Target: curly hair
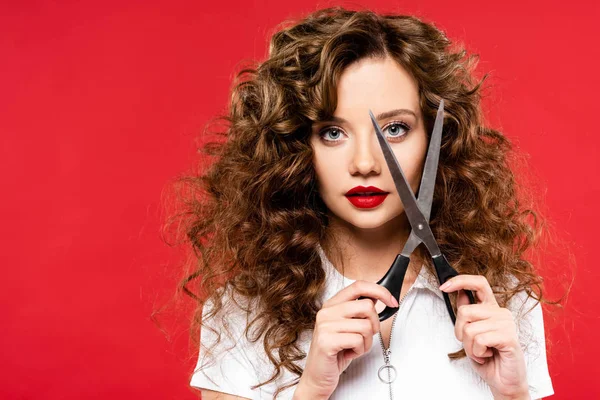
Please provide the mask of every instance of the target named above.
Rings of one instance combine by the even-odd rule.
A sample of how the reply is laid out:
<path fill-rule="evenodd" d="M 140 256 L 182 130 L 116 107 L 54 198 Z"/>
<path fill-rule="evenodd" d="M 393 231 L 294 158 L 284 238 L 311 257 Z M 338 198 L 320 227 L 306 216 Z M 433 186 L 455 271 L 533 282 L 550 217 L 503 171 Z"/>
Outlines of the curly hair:
<path fill-rule="evenodd" d="M 193 324 L 199 326 L 212 318 L 223 318 L 225 290 L 252 303 L 238 304 L 250 318 L 244 334 L 253 342 L 260 340 L 274 369 L 273 376 L 255 387 L 276 381 L 285 369 L 300 377 L 303 369 L 295 363 L 306 357 L 297 342 L 301 334 L 314 328 L 316 314 L 320 308 L 319 299 L 325 287 L 325 275 L 317 249 L 328 230 L 327 210 L 316 189 L 316 179 L 309 140 L 312 123 L 331 118 L 336 108 L 336 84 L 345 68 L 360 59 L 390 57 L 407 70 L 418 84 L 420 101 L 427 132 L 431 132 L 440 99 L 445 100 L 445 117 L 440 159 L 430 225 L 442 251 L 458 273 L 485 275 L 503 308 L 518 291 L 524 290 L 538 301 L 542 300 L 542 280 L 526 255 L 543 229 L 543 221 L 525 199 L 511 168 L 512 145 L 501 132 L 485 127 L 480 104 L 482 85 L 488 74 L 476 83 L 473 74 L 478 56 L 454 45 L 440 29 L 413 16 L 376 14 L 370 11 L 353 11 L 337 7 L 317 11 L 277 31 L 270 39 L 268 60 L 239 72 L 233 84 L 228 113 L 220 117 L 227 124 L 218 133 L 219 139 L 204 144 L 202 148 L 211 161 L 207 167 L 180 179 L 180 189 L 185 190 L 184 210 L 175 216 L 180 231 L 193 250 L 181 288 L 195 299 L 197 306 Z M 213 306 L 208 314 L 202 315 L 202 307 L 209 300 Z M 418 252 L 426 267 L 433 271 L 431 261 Z M 452 358 L 464 357 L 464 350 L 448 356 Z"/>

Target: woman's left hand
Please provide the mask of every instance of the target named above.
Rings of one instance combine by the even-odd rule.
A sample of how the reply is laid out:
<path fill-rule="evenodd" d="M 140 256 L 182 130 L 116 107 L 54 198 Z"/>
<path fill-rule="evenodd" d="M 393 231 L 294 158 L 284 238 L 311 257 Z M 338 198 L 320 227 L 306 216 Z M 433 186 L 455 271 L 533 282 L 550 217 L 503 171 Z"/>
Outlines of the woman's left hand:
<path fill-rule="evenodd" d="M 499 306 L 487 280 L 484 276 L 468 275 L 458 275 L 448 280 L 440 289 L 448 293 L 458 291 L 455 333 L 458 340 L 462 342 L 467 356 L 473 360 L 474 369 L 486 382 L 490 387 L 495 399 L 530 399 L 529 395 L 525 359 L 518 338 L 517 328 L 511 310 Z M 479 303 L 471 305 L 464 290 L 472 290 Z"/>

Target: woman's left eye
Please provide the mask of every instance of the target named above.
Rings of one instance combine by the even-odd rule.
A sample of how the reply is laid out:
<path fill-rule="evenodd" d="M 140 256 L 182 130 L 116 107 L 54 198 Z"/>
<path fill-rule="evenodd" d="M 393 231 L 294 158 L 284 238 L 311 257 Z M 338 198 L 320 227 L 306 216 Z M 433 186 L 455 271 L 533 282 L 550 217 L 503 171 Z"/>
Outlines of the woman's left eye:
<path fill-rule="evenodd" d="M 388 125 L 382 129 L 383 132 L 388 131 L 387 137 L 391 139 L 402 139 L 408 132 L 411 128 L 406 123 L 400 122 L 393 122 Z"/>

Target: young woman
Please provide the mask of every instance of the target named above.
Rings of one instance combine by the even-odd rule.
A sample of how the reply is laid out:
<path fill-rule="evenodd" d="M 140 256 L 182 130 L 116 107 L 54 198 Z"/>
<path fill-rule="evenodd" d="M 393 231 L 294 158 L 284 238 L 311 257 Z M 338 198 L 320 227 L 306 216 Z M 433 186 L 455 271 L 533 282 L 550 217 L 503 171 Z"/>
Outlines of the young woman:
<path fill-rule="evenodd" d="M 474 58 L 461 49 L 452 50 L 448 38 L 434 26 L 411 16 L 385 15 L 334 8 L 319 11 L 273 35 L 268 59 L 254 69 L 244 70 L 234 88 L 224 140 L 206 147 L 216 158 L 208 171 L 185 181 L 191 188 L 186 232 L 198 259 L 185 284 L 200 276 L 197 321 L 202 324 L 200 354 L 190 385 L 201 389 L 203 399 L 329 399 L 531 399 L 554 394 L 547 366 L 541 304 L 541 279 L 525 256 L 539 230 L 533 210 L 523 207 L 510 165 L 510 144 L 500 132 L 483 126 L 479 84 L 471 76 Z M 375 135 L 368 110 L 375 114 L 413 190 L 417 194 L 436 111 L 443 98 L 445 105 L 443 136 L 430 225 L 444 255 L 460 274 L 440 288 L 428 254 L 421 247 L 413 254 L 398 302 L 385 287 L 377 285 L 406 241 L 411 229 Z M 373 299 L 400 310 L 392 317 L 380 323 L 377 313 L 380 309 Z M 454 294 L 455 326 L 448 315 L 441 291 Z M 477 304 L 469 304 L 465 291 L 474 291 Z"/>

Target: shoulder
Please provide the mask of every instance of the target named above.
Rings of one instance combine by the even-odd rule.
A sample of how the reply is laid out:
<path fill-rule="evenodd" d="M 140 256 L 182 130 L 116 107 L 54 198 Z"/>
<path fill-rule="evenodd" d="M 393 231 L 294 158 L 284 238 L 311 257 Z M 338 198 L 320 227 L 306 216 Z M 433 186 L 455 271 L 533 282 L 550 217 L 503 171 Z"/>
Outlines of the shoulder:
<path fill-rule="evenodd" d="M 522 344 L 529 342 L 537 337 L 541 334 L 543 335 L 544 328 L 543 317 L 543 312 L 541 303 L 534 293 L 530 290 L 522 289 L 515 293 L 509 300 L 506 306 L 512 313 L 517 327 Z M 517 287 L 518 282 L 517 278 L 511 275 L 511 288 L 513 289 Z"/>
<path fill-rule="evenodd" d="M 253 347 L 247 337 L 247 328 L 251 323 L 257 313 L 257 301 L 246 298 L 236 293 L 228 286 L 218 290 L 218 297 L 209 299 L 205 302 L 202 312 L 201 341 L 201 351 L 210 346 L 218 346 L 218 352 L 229 351 L 236 347 L 241 348 Z M 207 351 L 209 354 L 213 351 Z"/>
<path fill-rule="evenodd" d="M 542 305 L 540 301 L 531 293 L 526 290 L 520 290 L 508 302 L 507 307 L 513 314 L 517 330 L 519 341 L 524 353 L 527 367 L 527 372 L 530 389 L 530 394 L 532 398 L 540 398 L 552 395 L 554 392 L 551 378 L 549 372 L 546 353 L 546 339 Z"/>
<path fill-rule="evenodd" d="M 207 390 L 211 390 L 251 399 L 260 398 L 271 398 L 277 389 L 293 381 L 297 377 L 283 367 L 281 375 L 274 380 L 259 387 L 255 387 L 270 380 L 275 371 L 274 366 L 263 346 L 264 336 L 257 335 L 257 324 L 252 323 L 259 310 L 257 301 L 244 298 L 227 289 L 220 294 L 219 300 L 221 307 L 218 314 L 203 321 L 200 336 L 201 345 L 197 364 L 192 377 L 191 386 Z M 298 339 L 298 343 L 302 350 L 307 352 L 310 341 L 310 333 L 303 332 Z M 203 315 L 207 315 L 214 310 L 214 301 L 207 301 L 203 308 Z M 291 397 L 293 386 L 281 392 L 282 398 Z M 303 369 L 305 359 L 297 362 Z M 279 359 L 276 351 L 271 357 Z"/>
<path fill-rule="evenodd" d="M 225 323 L 232 321 L 240 322 L 243 321 L 249 321 L 253 310 L 256 311 L 257 301 L 248 298 L 236 293 L 229 285 L 218 289 L 216 295 L 208 299 L 203 305 L 202 316 L 203 327 L 207 324 L 211 326 L 217 321 L 224 318 Z M 214 314 L 217 304 L 219 307 Z"/>
<path fill-rule="evenodd" d="M 541 304 L 534 294 L 532 290 L 521 289 L 515 293 L 509 300 L 506 307 L 510 309 L 514 316 L 519 319 L 527 317 L 531 313 L 541 312 Z M 517 277 L 511 274 L 508 279 L 508 290 L 515 290 L 520 283 Z"/>
<path fill-rule="evenodd" d="M 259 382 L 259 371 L 265 367 L 262 363 L 265 357 L 260 356 L 261 347 L 259 343 L 249 340 L 246 334 L 246 329 L 253 317 L 252 307 L 253 301 L 234 295 L 231 289 L 225 288 L 220 291 L 219 296 L 206 302 L 203 307 L 198 360 L 190 384 L 194 387 L 216 391 L 246 398 L 256 398 L 257 390 L 251 388 Z M 220 307 L 215 309 L 216 302 Z"/>

